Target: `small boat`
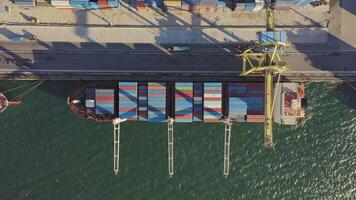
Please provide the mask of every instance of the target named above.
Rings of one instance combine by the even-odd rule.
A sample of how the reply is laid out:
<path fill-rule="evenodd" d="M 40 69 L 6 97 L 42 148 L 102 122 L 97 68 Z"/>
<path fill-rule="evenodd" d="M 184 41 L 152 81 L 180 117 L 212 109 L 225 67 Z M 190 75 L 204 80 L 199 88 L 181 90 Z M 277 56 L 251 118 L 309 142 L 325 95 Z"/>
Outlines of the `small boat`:
<path fill-rule="evenodd" d="M 6 110 L 7 106 L 8 108 L 9 103 L 8 99 L 1 93 L 0 94 L 0 113 L 1 113 Z"/>

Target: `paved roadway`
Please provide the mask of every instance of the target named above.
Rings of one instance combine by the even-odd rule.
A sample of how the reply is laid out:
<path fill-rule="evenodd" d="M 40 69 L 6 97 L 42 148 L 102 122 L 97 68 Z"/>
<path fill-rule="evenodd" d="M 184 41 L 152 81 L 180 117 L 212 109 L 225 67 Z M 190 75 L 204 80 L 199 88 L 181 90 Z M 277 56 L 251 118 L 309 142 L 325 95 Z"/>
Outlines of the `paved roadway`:
<path fill-rule="evenodd" d="M 74 79 L 86 79 L 86 75 L 91 79 L 120 79 L 124 78 L 129 79 L 133 76 L 142 77 L 151 77 L 175 80 L 194 75 L 195 78 L 201 79 L 212 80 L 216 78 L 236 79 L 239 72 L 241 72 L 241 60 L 237 55 L 233 45 L 193 45 L 191 53 L 172 53 L 167 52 L 168 45 L 164 46 L 148 44 L 96 44 L 84 43 L 80 44 L 58 43 L 53 44 L 41 43 L 29 43 L 26 45 L 17 45 L 9 43 L 1 47 L 2 55 L 13 58 L 17 60 L 34 60 L 33 64 L 28 63 L 24 66 L 4 65 L 1 67 L 0 72 L 3 76 L 24 74 L 27 75 L 33 74 L 45 78 L 61 79 L 68 75 Z M 333 46 L 325 44 L 311 46 L 307 45 L 291 48 L 282 56 L 282 60 L 286 61 L 291 69 L 286 75 L 290 78 L 298 77 L 304 79 L 308 79 L 307 74 L 310 79 L 320 80 L 312 76 L 318 74 L 323 74 L 332 77 L 339 75 L 345 76 L 356 75 L 356 52 L 332 52 Z M 57 75 L 48 77 L 48 71 Z M 24 78 L 37 78 L 30 76 Z"/>

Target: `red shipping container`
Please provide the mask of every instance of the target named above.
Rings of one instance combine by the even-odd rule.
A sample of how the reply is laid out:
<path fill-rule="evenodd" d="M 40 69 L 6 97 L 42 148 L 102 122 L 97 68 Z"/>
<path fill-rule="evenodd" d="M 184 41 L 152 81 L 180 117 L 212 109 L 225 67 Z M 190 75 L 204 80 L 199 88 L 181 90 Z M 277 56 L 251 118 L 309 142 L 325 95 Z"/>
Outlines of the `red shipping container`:
<path fill-rule="evenodd" d="M 120 106 L 119 111 L 136 111 L 137 110 L 136 107 L 132 108 L 133 107 L 121 107 Z"/>
<path fill-rule="evenodd" d="M 148 89 L 151 90 L 166 90 L 166 87 L 164 86 L 153 86 L 152 85 L 148 86 Z"/>
<path fill-rule="evenodd" d="M 100 8 L 109 8 L 108 3 L 108 1 L 106 0 L 97 0 L 98 4 L 99 4 Z"/>
<path fill-rule="evenodd" d="M 248 119 L 248 117 L 246 121 L 250 123 L 263 123 L 264 121 L 265 120 L 257 119 Z"/>
<path fill-rule="evenodd" d="M 204 101 L 220 101 L 223 99 L 220 97 L 204 97 Z"/>
<path fill-rule="evenodd" d="M 135 86 L 119 86 L 119 89 L 126 90 L 135 90 L 138 88 Z"/>
<path fill-rule="evenodd" d="M 264 122 L 265 120 L 264 115 L 247 115 L 247 122 Z"/>
<path fill-rule="evenodd" d="M 266 117 L 263 115 L 248 115 L 248 117 L 256 119 L 263 119 Z"/>
<path fill-rule="evenodd" d="M 204 111 L 213 112 L 221 112 L 222 108 L 204 108 Z"/>
<path fill-rule="evenodd" d="M 203 121 L 205 122 L 212 123 L 216 122 L 220 122 L 222 120 L 216 119 L 204 119 Z"/>
<path fill-rule="evenodd" d="M 113 101 L 114 99 L 114 97 L 112 96 L 96 96 L 95 100 L 96 99 L 98 101 Z"/>

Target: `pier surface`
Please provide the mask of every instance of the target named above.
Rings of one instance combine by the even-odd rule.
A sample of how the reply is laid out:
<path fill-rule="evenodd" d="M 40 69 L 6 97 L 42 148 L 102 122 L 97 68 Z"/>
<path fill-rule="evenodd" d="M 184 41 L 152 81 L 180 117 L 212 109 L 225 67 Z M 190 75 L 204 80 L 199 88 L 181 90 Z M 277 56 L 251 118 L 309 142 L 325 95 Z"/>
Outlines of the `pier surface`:
<path fill-rule="evenodd" d="M 162 80 L 166 81 L 189 80 L 245 80 L 238 76 L 241 71 L 241 62 L 234 44 L 256 39 L 256 33 L 263 29 L 262 19 L 255 20 L 253 24 L 239 21 L 237 25 L 228 19 L 233 17 L 235 13 L 229 13 L 226 19 L 210 24 L 211 20 L 197 22 L 197 16 L 189 16 L 191 21 L 187 22 L 186 16 L 180 12 L 180 20 L 170 21 L 173 16 L 163 16 L 169 21 L 159 22 L 160 17 L 145 16 L 151 23 L 146 20 L 141 20 L 132 21 L 130 26 L 114 20 L 110 26 L 102 22 L 88 23 L 83 26 L 84 21 L 71 21 L 67 24 L 55 24 L 50 21 L 41 20 L 39 24 L 31 24 L 16 18 L 10 18 L 14 21 L 3 22 L 0 32 L 0 53 L 3 58 L 8 58 L 18 61 L 18 63 L 0 63 L 0 79 L 32 80 L 37 79 L 66 80 Z M 280 23 L 283 19 L 278 19 L 280 30 L 287 30 L 289 38 L 292 42 L 292 47 L 286 50 L 282 58 L 291 69 L 283 75 L 284 80 L 299 81 L 337 81 L 341 80 L 356 81 L 356 40 L 355 36 L 356 28 L 352 23 L 355 19 L 356 5 L 347 0 L 333 1 L 330 14 L 309 11 L 304 13 L 294 11 L 299 15 L 308 14 L 312 17 L 296 18 L 297 23 L 293 23 L 290 15 L 285 24 Z M 10 43 L 11 38 L 21 33 L 28 34 L 34 34 L 39 37 L 39 41 L 25 41 L 19 44 Z M 181 53 L 170 53 L 166 49 L 174 44 L 187 45 L 193 49 L 189 52 Z M 214 15 L 224 15 L 219 12 Z M 284 16 L 283 12 L 277 15 Z"/>

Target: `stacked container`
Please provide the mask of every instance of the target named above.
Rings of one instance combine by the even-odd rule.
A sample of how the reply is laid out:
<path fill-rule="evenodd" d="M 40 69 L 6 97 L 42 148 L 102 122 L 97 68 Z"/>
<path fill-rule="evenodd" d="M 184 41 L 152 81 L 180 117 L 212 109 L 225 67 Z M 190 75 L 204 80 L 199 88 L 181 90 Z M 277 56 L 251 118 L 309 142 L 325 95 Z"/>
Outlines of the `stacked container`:
<path fill-rule="evenodd" d="M 138 86 L 138 92 L 139 100 L 138 98 L 139 106 L 139 119 L 142 121 L 146 121 L 148 118 L 148 109 L 147 111 L 148 103 L 148 89 L 147 82 L 140 82 Z"/>
<path fill-rule="evenodd" d="M 222 8 L 226 7 L 226 2 L 224 1 L 217 1 L 216 7 L 218 8 Z M 228 0 L 228 2 L 229 2 L 229 1 Z"/>
<path fill-rule="evenodd" d="M 112 89 L 96 89 L 95 92 L 95 97 L 96 105 L 95 112 L 96 114 L 100 114 L 109 115 L 114 114 L 114 90 Z"/>
<path fill-rule="evenodd" d="M 245 6 L 244 10 L 247 11 L 253 11 L 253 10 L 255 7 L 255 0 L 246 0 L 245 2 Z"/>
<path fill-rule="evenodd" d="M 70 6 L 74 8 L 79 10 L 88 9 L 89 5 L 89 0 L 70 0 Z"/>
<path fill-rule="evenodd" d="M 193 100 L 194 98 L 193 105 L 193 121 L 197 121 L 198 122 L 203 121 L 203 83 L 199 82 L 194 82 L 193 85 Z"/>
<path fill-rule="evenodd" d="M 180 0 L 164 0 L 164 5 L 166 8 L 181 9 L 182 3 L 182 1 Z"/>
<path fill-rule="evenodd" d="M 70 5 L 70 1 L 68 0 L 51 0 L 51 4 L 55 7 L 61 9 L 72 9 L 74 8 Z"/>
<path fill-rule="evenodd" d="M 138 11 L 142 11 L 147 9 L 146 6 L 145 0 L 136 0 L 136 8 Z"/>
<path fill-rule="evenodd" d="M 108 7 L 111 8 L 118 8 L 119 6 L 119 1 L 117 0 L 108 0 Z"/>
<path fill-rule="evenodd" d="M 264 122 L 265 120 L 265 116 L 263 115 L 247 115 L 247 122 Z"/>
<path fill-rule="evenodd" d="M 119 7 L 119 5 L 118 0 L 92 0 L 94 1 L 86 0 L 51 0 L 51 4 L 57 8 L 72 9 L 80 10 L 91 9 L 98 9 L 111 8 L 115 8 Z"/>
<path fill-rule="evenodd" d="M 137 90 L 137 82 L 119 82 L 118 85 L 118 101 L 119 99 L 118 106 L 119 110 L 118 108 L 119 117 L 123 119 L 134 120 L 138 119 L 137 110 L 138 105 Z"/>
<path fill-rule="evenodd" d="M 156 8 L 161 8 L 163 5 L 163 0 L 145 0 L 146 4 L 151 7 Z"/>
<path fill-rule="evenodd" d="M 259 42 L 260 44 L 272 42 L 279 42 L 286 43 L 287 41 L 287 33 L 284 31 L 260 31 L 262 32 L 258 32 L 259 40 Z M 273 48 L 266 46 L 265 47 L 261 47 L 261 51 L 264 52 L 272 52 L 274 48 L 272 47 Z"/>
<path fill-rule="evenodd" d="M 245 7 L 245 3 L 243 2 L 237 2 L 235 8 L 236 11 L 243 11 Z"/>
<path fill-rule="evenodd" d="M 23 6 L 35 6 L 35 1 L 33 0 L 14 0 L 14 2 L 16 5 Z"/>
<path fill-rule="evenodd" d="M 182 3 L 182 10 L 195 11 L 199 11 L 201 9 L 216 8 L 217 4 L 220 1 L 218 0 L 183 0 Z"/>
<path fill-rule="evenodd" d="M 275 4 L 274 6 L 275 10 L 287 10 L 292 6 L 294 5 L 294 0 L 275 0 Z"/>
<path fill-rule="evenodd" d="M 213 82 L 209 83 L 204 83 L 204 122 L 218 122 L 221 120 L 222 116 L 222 83 L 216 82 Z"/>
<path fill-rule="evenodd" d="M 264 113 L 264 84 L 262 83 L 247 83 L 246 94 L 247 110 L 247 114 L 250 115 L 263 115 Z"/>
<path fill-rule="evenodd" d="M 255 6 L 252 11 L 261 11 L 263 9 L 265 4 L 265 0 L 255 0 Z"/>
<path fill-rule="evenodd" d="M 297 6 L 305 6 L 309 4 L 313 1 L 316 1 L 314 0 L 294 0 L 294 4 Z"/>
<path fill-rule="evenodd" d="M 166 84 L 163 82 L 149 82 L 148 85 L 148 121 L 153 122 L 164 122 L 166 119 Z"/>
<path fill-rule="evenodd" d="M 193 83 L 182 83 L 176 82 L 175 85 L 175 121 L 178 122 L 192 122 L 193 114 Z"/>
<path fill-rule="evenodd" d="M 247 114 L 247 109 L 248 107 L 246 97 L 246 83 L 240 83 L 232 82 L 228 84 L 229 104 L 228 115 L 230 119 L 240 122 L 244 122 Z"/>
<path fill-rule="evenodd" d="M 93 88 L 86 88 L 85 91 L 85 103 L 86 113 L 89 114 L 94 114 L 95 112 L 95 89 Z"/>

